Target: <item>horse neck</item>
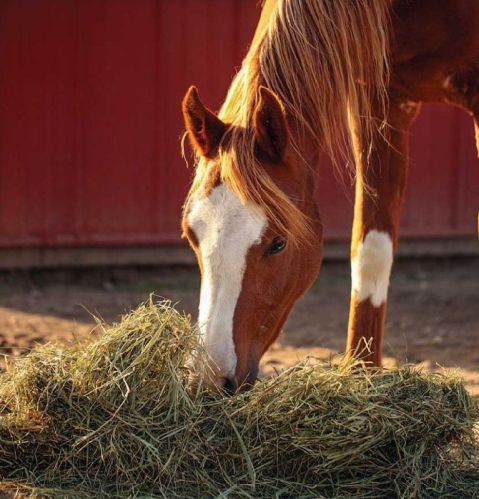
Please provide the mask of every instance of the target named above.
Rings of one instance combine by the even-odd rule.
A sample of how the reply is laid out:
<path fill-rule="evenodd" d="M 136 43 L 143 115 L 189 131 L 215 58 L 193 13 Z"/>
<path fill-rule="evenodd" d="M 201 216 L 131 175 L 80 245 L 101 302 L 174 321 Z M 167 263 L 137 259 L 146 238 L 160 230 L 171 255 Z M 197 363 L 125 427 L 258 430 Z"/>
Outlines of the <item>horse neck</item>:
<path fill-rule="evenodd" d="M 301 127 L 293 120 L 289 118 L 288 122 L 291 137 L 290 140 L 292 148 L 293 160 L 303 172 L 303 189 L 307 197 L 314 199 L 315 195 L 319 166 L 319 160 L 321 152 L 318 146 L 317 138 L 312 136 L 305 131 L 302 131 Z"/>

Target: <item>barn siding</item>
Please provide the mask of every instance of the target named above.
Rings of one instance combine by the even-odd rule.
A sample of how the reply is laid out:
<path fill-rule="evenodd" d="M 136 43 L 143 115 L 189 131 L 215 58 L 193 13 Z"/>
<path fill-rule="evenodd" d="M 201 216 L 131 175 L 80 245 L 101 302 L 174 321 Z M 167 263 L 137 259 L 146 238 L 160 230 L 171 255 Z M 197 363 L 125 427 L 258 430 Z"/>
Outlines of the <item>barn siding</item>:
<path fill-rule="evenodd" d="M 179 107 L 184 92 L 192 82 L 198 86 L 203 100 L 213 108 L 218 108 L 251 37 L 258 15 L 257 0 L 37 0 L 2 0 L 0 10 L 0 247 L 169 244 L 178 242 L 181 205 L 192 174 L 179 155 L 182 125 Z M 403 218 L 403 234 L 410 237 L 475 236 L 479 195 L 479 173 L 470 118 L 460 111 L 440 106 L 431 106 L 423 112 L 413 130 L 413 160 L 408 196 Z M 347 239 L 352 215 L 352 195 L 345 182 L 337 182 L 331 169 L 324 166 L 317 193 L 329 239 Z"/>

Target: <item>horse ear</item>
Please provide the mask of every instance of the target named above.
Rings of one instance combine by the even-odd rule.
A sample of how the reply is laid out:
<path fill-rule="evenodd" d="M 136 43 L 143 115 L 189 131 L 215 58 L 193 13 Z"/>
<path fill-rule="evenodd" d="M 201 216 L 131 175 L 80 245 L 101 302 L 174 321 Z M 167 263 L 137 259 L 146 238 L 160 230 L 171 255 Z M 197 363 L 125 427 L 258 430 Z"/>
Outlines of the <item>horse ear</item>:
<path fill-rule="evenodd" d="M 254 124 L 256 139 L 256 151 L 260 158 L 274 164 L 280 163 L 284 156 L 288 141 L 288 128 L 284 108 L 279 99 L 272 91 L 262 85 L 259 90 L 260 94 L 260 99 L 256 107 L 254 114 Z"/>
<path fill-rule="evenodd" d="M 200 100 L 196 87 L 191 86 L 187 92 L 182 102 L 182 110 L 185 124 L 188 136 L 193 147 L 202 155 L 212 160 L 216 156 L 220 142 L 228 127 L 214 113 L 204 106 Z"/>

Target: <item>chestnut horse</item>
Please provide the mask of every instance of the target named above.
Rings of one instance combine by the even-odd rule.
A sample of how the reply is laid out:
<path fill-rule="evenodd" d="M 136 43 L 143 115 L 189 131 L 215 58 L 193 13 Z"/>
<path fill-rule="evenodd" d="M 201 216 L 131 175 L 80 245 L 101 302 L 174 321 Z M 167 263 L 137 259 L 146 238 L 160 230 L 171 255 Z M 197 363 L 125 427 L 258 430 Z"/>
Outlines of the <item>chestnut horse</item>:
<path fill-rule="evenodd" d="M 462 107 L 474 116 L 478 140 L 479 100 L 479 0 L 267 0 L 250 48 L 218 116 L 202 104 L 195 88 L 191 87 L 183 100 L 183 112 L 188 136 L 198 157 L 195 177 L 184 207 L 183 231 L 197 256 L 202 275 L 199 315 L 199 327 L 212 361 L 212 382 L 230 391 L 255 382 L 260 358 L 276 338 L 296 300 L 305 293 L 318 274 L 322 256 L 322 224 L 315 201 L 318 155 L 324 150 L 341 163 L 350 156 L 356 186 L 351 255 L 352 285 L 347 351 L 374 365 L 380 366 L 388 287 L 408 171 L 409 130 L 422 102 L 445 102 Z"/>

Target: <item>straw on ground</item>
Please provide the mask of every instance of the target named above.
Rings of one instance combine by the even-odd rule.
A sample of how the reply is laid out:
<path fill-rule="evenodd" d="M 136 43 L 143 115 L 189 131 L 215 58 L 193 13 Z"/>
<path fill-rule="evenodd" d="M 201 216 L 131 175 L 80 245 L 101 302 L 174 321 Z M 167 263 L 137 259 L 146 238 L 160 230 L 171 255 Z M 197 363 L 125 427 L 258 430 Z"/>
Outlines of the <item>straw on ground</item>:
<path fill-rule="evenodd" d="M 407 367 L 372 375 L 357 365 L 329 366 L 308 362 L 256 384 L 252 391 L 230 398 L 205 392 L 200 378 L 192 385 L 188 366 L 191 355 L 204 355 L 189 319 L 175 310 L 169 302 L 154 303 L 152 299 L 111 326 L 104 325 L 102 335 L 70 347 L 48 346 L 35 349 L 0 378 L 0 478 L 7 484 L 18 483 L 35 493 L 63 497 L 382 497 L 473 497 L 479 489 L 479 471 L 474 425 L 479 419 L 477 407 L 455 375 L 418 373 Z"/>

